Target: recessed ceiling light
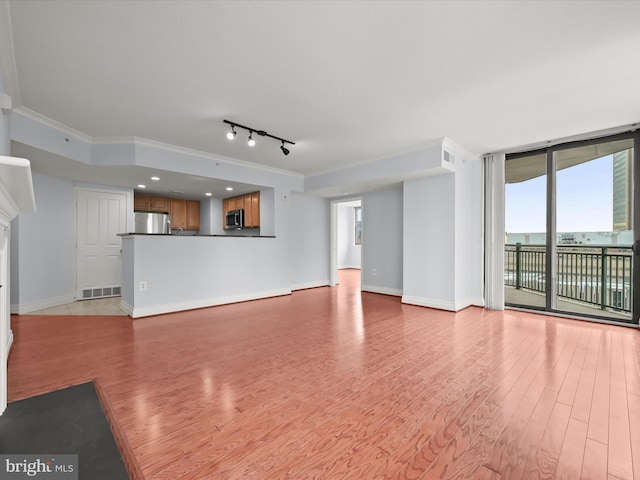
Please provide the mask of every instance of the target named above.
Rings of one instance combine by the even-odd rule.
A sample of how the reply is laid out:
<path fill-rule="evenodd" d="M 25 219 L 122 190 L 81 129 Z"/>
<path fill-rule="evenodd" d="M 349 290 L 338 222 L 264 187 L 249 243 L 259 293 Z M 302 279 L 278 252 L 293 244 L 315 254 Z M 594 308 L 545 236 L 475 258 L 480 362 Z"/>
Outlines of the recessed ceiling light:
<path fill-rule="evenodd" d="M 226 190 L 229 191 L 233 191 L 233 187 L 226 187 Z"/>
<path fill-rule="evenodd" d="M 151 179 L 151 180 L 155 181 L 159 181 L 160 179 L 160 178 L 156 176 L 152 176 Z"/>
<path fill-rule="evenodd" d="M 138 184 L 137 187 L 142 189 L 146 188 L 146 185 L 142 184 Z"/>
<path fill-rule="evenodd" d="M 204 194 L 207 196 L 212 196 L 212 193 L 208 192 Z"/>

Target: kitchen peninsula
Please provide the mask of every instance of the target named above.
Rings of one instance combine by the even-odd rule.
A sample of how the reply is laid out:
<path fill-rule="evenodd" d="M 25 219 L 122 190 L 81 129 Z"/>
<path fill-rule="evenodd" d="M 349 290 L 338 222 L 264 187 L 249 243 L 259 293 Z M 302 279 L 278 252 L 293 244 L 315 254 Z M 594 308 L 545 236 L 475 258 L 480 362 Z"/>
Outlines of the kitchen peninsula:
<path fill-rule="evenodd" d="M 189 214 L 179 216 L 188 220 L 178 227 L 171 214 L 172 234 L 157 234 L 162 232 L 141 230 L 120 235 L 122 242 L 122 294 L 121 309 L 134 318 L 269 297 L 291 294 L 290 254 L 288 242 L 281 236 L 275 237 L 275 206 L 273 188 L 229 198 L 192 202 L 198 214 L 189 222 Z M 173 198 L 163 201 L 162 197 L 136 194 L 135 212 L 177 213 L 172 204 L 179 203 Z M 239 228 L 230 228 L 225 218 L 234 210 L 244 212 Z M 276 207 L 283 209 L 289 205 L 281 200 Z"/>
<path fill-rule="evenodd" d="M 121 308 L 134 318 L 282 295 L 290 294 L 289 271 L 282 259 L 286 257 L 286 247 L 274 236 L 178 235 L 158 235 L 122 234 L 122 299 Z"/>

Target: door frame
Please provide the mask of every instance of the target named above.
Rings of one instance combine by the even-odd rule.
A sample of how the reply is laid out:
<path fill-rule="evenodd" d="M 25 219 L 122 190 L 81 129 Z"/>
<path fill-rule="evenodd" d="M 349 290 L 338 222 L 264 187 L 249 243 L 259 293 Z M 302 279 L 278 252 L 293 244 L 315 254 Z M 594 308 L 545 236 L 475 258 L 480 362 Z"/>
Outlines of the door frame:
<path fill-rule="evenodd" d="M 133 232 L 133 198 L 134 194 L 133 189 L 121 188 L 114 187 L 110 189 L 103 186 L 82 185 L 74 186 L 74 249 L 73 264 L 74 279 L 73 283 L 74 287 L 74 299 L 78 301 L 78 263 L 77 259 L 78 253 L 78 196 L 80 191 L 113 194 L 125 194 L 126 198 L 126 232 L 121 233 Z"/>
<path fill-rule="evenodd" d="M 338 283 L 338 263 L 337 259 L 338 253 L 338 205 L 342 203 L 349 203 L 359 201 L 363 216 L 364 218 L 364 202 L 362 196 L 355 196 L 353 197 L 343 198 L 331 200 L 330 205 L 330 248 L 329 257 L 330 259 L 329 286 L 336 286 Z M 360 267 L 361 271 L 364 264 L 364 248 L 361 247 Z M 362 288 L 362 274 L 360 280 Z M 363 244 L 364 242 L 364 232 L 363 234 Z M 364 228 L 364 221 L 363 223 L 363 230 Z"/>

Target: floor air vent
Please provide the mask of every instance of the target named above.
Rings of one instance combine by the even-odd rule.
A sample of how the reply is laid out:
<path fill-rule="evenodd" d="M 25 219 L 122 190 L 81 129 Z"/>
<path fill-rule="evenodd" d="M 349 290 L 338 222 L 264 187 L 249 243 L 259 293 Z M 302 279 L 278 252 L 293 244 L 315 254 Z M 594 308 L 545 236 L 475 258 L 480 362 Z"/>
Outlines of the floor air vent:
<path fill-rule="evenodd" d="M 109 287 L 82 289 L 82 300 L 90 299 L 103 298 L 117 296 L 121 295 L 121 286 L 113 286 Z"/>

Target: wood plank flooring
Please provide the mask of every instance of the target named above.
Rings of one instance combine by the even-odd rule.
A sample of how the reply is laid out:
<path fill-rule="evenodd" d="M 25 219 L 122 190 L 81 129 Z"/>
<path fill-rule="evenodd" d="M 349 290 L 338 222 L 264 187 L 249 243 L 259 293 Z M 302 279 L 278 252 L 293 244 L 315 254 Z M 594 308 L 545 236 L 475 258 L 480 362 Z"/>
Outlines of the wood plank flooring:
<path fill-rule="evenodd" d="M 474 307 L 454 313 L 401 304 L 399 298 L 359 292 L 359 271 L 340 271 L 340 287 L 303 290 L 288 296 L 134 320 L 115 316 L 12 316 L 12 327 L 15 338 L 9 361 L 9 399 L 19 399 L 97 378 L 118 424 L 146 479 L 535 479 L 539 478 L 640 479 L 640 334 L 639 330 L 510 311 L 496 312 Z"/>

